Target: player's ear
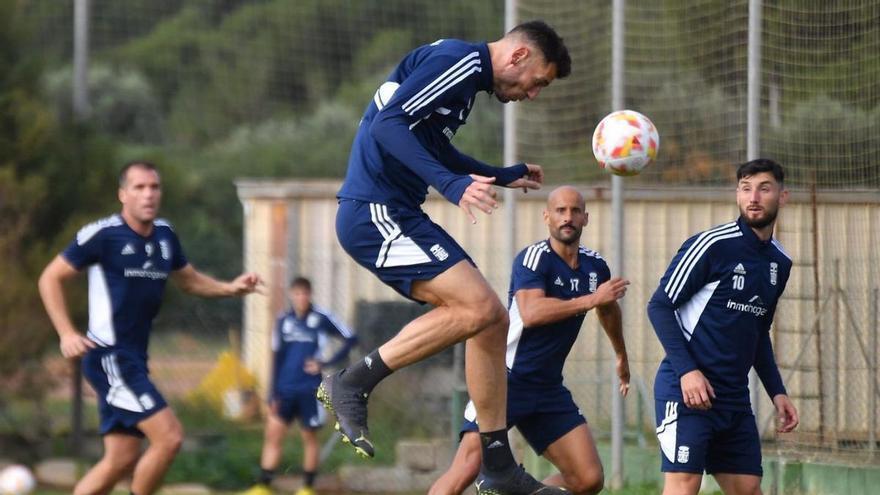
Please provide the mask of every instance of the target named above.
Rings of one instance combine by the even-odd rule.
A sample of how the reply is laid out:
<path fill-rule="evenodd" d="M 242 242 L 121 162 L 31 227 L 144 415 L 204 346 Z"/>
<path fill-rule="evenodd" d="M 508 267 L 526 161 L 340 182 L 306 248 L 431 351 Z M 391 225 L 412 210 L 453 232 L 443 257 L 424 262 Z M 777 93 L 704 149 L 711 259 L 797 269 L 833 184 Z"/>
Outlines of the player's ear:
<path fill-rule="evenodd" d="M 521 45 L 512 52 L 510 59 L 510 64 L 515 66 L 523 62 L 528 56 L 530 52 L 529 48 L 525 45 Z"/>
<path fill-rule="evenodd" d="M 783 206 L 787 203 L 789 192 L 783 185 L 780 194 L 779 202 L 779 206 Z"/>

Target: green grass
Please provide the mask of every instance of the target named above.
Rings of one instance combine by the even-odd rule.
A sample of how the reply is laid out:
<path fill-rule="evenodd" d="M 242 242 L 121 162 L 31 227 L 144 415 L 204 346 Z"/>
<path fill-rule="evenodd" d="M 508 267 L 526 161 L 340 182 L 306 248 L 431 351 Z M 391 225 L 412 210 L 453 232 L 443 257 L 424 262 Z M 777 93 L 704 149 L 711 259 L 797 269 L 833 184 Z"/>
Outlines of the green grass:
<path fill-rule="evenodd" d="M 226 420 L 209 410 L 187 405 L 176 405 L 175 410 L 184 425 L 191 443 L 177 457 L 166 477 L 167 483 L 196 482 L 227 490 L 246 488 L 252 481 L 258 467 L 263 437 L 263 424 L 256 422 L 247 424 Z M 371 430 L 376 448 L 376 457 L 368 462 L 376 466 L 393 464 L 395 448 L 401 430 L 393 414 L 380 413 L 371 420 Z M 285 445 L 279 473 L 299 473 L 302 461 L 302 452 L 296 424 L 294 426 Z M 345 464 L 363 465 L 365 461 L 356 455 L 351 448 L 338 443 L 320 469 L 329 474 Z M 323 445 L 333 433 L 332 427 L 328 426 L 319 431 L 319 441 Z"/>

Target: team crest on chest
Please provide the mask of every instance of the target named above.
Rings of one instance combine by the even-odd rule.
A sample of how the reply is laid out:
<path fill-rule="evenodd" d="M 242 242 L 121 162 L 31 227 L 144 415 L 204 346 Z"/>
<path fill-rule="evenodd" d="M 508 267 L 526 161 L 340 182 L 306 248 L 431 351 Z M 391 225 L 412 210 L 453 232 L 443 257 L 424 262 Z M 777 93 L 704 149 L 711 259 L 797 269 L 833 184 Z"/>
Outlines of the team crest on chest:
<path fill-rule="evenodd" d="M 306 321 L 306 325 L 310 328 L 315 328 L 320 324 L 321 320 L 320 316 L 318 314 L 314 313 L 310 313 L 307 318 Z"/>
<path fill-rule="evenodd" d="M 596 292 L 598 283 L 598 277 L 596 272 L 590 272 L 589 275 L 589 282 L 588 280 L 589 287 L 589 291 L 592 292 Z"/>
<path fill-rule="evenodd" d="M 775 262 L 770 262 L 769 266 L 770 268 L 770 281 L 771 285 L 777 285 L 778 277 L 778 264 Z"/>
<path fill-rule="evenodd" d="M 295 329 L 294 326 L 294 322 L 289 319 L 285 319 L 282 325 L 282 333 L 286 336 L 292 335 Z"/>

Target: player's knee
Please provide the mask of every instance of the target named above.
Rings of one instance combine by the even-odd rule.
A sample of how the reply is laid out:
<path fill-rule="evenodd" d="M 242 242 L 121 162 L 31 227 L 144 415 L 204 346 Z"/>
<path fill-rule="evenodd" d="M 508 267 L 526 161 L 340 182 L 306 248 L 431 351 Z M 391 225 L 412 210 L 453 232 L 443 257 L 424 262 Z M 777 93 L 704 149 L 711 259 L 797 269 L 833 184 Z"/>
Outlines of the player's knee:
<path fill-rule="evenodd" d="M 132 472 L 140 456 L 140 450 L 129 450 L 121 451 L 117 450 L 110 454 L 105 454 L 104 459 L 103 460 L 112 472 L 114 476 L 122 477 Z"/>
<path fill-rule="evenodd" d="M 580 495 L 592 495 L 601 492 L 604 486 L 604 472 L 600 467 L 599 469 L 587 471 L 587 472 L 564 476 L 568 489 L 575 494 Z"/>
<path fill-rule="evenodd" d="M 173 432 L 169 435 L 168 442 L 168 447 L 175 455 L 181 449 L 184 439 L 184 433 L 182 428 L 178 428 Z"/>
<path fill-rule="evenodd" d="M 484 332 L 494 332 L 504 334 L 506 339 L 506 332 L 509 322 L 508 313 L 497 298 L 487 298 L 483 303 L 474 307 L 471 311 L 471 325 L 473 334 Z"/>
<path fill-rule="evenodd" d="M 751 485 L 751 491 L 748 491 L 748 487 L 747 489 L 744 493 L 748 494 L 749 495 L 762 495 L 762 491 L 760 486 L 760 482 L 756 482 L 752 487 Z"/>
<path fill-rule="evenodd" d="M 182 426 L 178 424 L 168 429 L 155 444 L 159 448 L 168 455 L 173 457 L 177 454 L 182 446 L 184 439 L 184 432 Z"/>

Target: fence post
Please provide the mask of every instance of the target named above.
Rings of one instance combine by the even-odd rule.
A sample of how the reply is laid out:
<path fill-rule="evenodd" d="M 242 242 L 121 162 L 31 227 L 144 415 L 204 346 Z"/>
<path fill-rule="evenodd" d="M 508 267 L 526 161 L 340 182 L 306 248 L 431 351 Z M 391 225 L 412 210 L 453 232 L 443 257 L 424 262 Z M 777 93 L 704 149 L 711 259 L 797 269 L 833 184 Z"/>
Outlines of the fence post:
<path fill-rule="evenodd" d="M 74 46 L 73 57 L 74 75 L 72 87 L 72 109 L 75 120 L 83 122 L 90 114 L 88 92 L 88 67 L 89 9 L 89 0 L 74 0 L 74 11 L 73 42 Z M 82 370 L 81 360 L 76 358 L 72 375 L 71 434 L 71 453 L 74 458 L 79 459 L 81 454 L 81 446 L 83 438 L 83 423 Z"/>
<path fill-rule="evenodd" d="M 871 373 L 870 400 L 869 450 L 872 459 L 875 456 L 877 444 L 877 396 L 878 392 L 875 380 L 878 373 L 878 358 L 876 353 L 878 352 L 878 323 L 878 310 L 880 310 L 880 289 L 874 287 L 871 302 L 873 318 L 869 330 L 871 337 L 870 350 L 867 354 L 873 358 L 870 364 Z"/>
<path fill-rule="evenodd" d="M 762 0 L 750 0 L 748 15 L 747 72 L 747 151 L 747 160 L 753 160 L 760 156 L 760 113 L 761 95 L 762 5 Z M 755 418 L 760 417 L 760 385 L 755 370 L 750 370 L 749 375 L 750 400 Z"/>
<path fill-rule="evenodd" d="M 625 26 L 625 0 L 614 0 L 612 16 L 612 53 L 611 88 L 612 110 L 616 111 L 624 108 Z M 624 415 L 622 398 L 618 391 L 619 378 L 615 371 L 611 371 L 612 392 L 611 399 L 612 405 L 611 430 L 611 465 L 610 488 L 617 490 L 624 486 L 623 462 L 623 437 Z M 624 274 L 623 258 L 624 254 L 623 177 L 615 175 L 612 178 L 612 245 L 613 254 L 611 271 L 614 276 L 621 278 Z M 617 369 L 614 365 L 616 361 L 612 359 L 612 370 Z"/>

